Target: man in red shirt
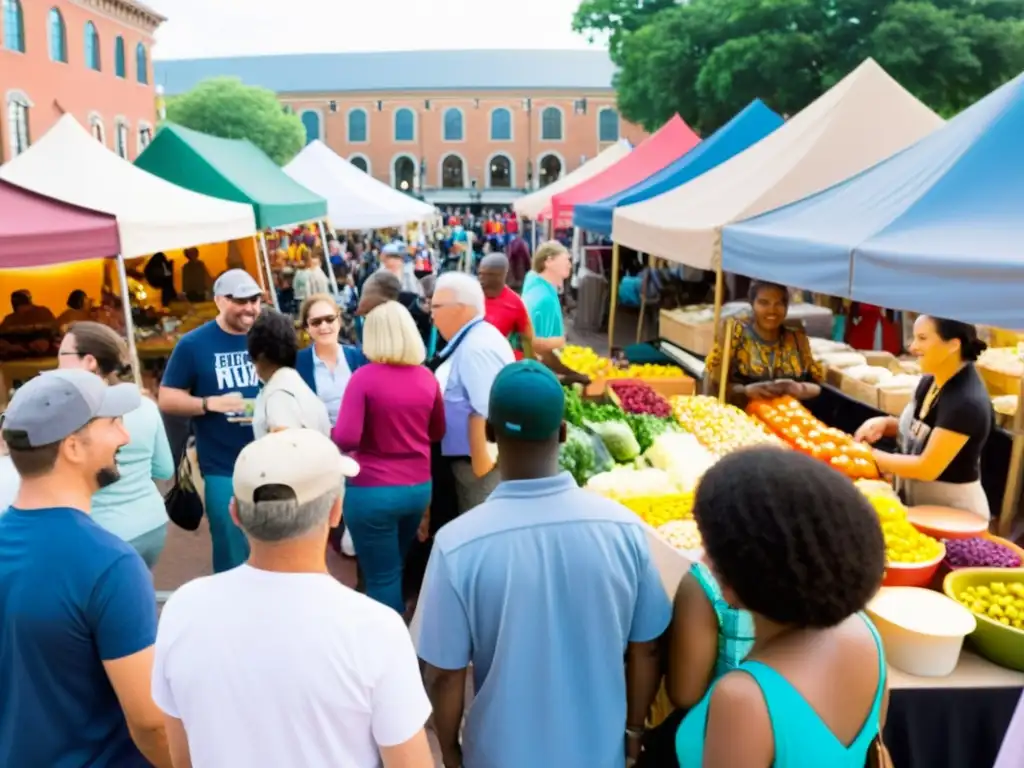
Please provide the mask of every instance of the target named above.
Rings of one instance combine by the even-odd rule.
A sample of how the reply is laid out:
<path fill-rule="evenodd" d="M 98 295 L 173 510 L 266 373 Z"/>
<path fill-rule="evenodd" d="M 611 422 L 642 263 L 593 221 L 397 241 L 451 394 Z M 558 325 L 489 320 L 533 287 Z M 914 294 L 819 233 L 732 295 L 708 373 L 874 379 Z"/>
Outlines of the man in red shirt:
<path fill-rule="evenodd" d="M 512 344 L 516 359 L 533 358 L 533 328 L 525 305 L 519 295 L 505 284 L 509 268 L 509 262 L 505 254 L 495 253 L 483 257 L 478 268 L 478 277 L 485 295 L 485 319 L 497 328 Z"/>

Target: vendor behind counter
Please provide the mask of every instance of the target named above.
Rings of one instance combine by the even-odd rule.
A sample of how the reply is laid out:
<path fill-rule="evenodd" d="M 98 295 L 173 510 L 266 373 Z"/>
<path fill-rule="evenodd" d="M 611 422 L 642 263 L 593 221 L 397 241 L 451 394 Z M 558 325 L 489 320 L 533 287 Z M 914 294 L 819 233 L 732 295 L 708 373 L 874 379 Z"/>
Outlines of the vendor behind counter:
<path fill-rule="evenodd" d="M 749 287 L 749 298 L 753 310 L 750 318 L 730 320 L 726 325 L 726 334 L 729 339 L 727 360 L 722 343 L 716 342 L 705 362 L 705 370 L 713 392 L 717 392 L 723 373 L 728 378 L 727 399 L 733 404 L 743 408 L 750 399 L 766 399 L 787 395 L 803 400 L 818 396 L 824 375 L 821 366 L 813 359 L 807 335 L 803 329 L 786 326 L 786 319 L 789 307 L 789 293 L 785 287 L 771 283 L 755 281 Z"/>

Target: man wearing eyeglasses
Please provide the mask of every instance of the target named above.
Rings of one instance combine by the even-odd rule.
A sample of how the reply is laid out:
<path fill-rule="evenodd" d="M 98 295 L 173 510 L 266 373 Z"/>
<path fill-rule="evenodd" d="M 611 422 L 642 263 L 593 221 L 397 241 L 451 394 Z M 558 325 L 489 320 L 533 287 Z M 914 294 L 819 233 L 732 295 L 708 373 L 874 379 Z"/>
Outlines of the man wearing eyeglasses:
<path fill-rule="evenodd" d="M 213 565 L 215 573 L 225 571 L 244 563 L 248 557 L 249 547 L 243 533 L 231 520 L 229 506 L 232 496 L 232 475 L 236 458 L 244 447 L 253 440 L 251 409 L 259 390 L 259 380 L 247 350 L 247 334 L 260 314 L 262 289 L 250 275 L 241 269 L 231 269 L 222 274 L 214 284 L 214 299 L 219 312 L 215 319 L 187 333 L 178 341 L 167 364 L 158 394 L 158 404 L 164 413 L 190 418 L 195 436 L 199 467 L 204 479 L 204 502 L 213 544 Z"/>

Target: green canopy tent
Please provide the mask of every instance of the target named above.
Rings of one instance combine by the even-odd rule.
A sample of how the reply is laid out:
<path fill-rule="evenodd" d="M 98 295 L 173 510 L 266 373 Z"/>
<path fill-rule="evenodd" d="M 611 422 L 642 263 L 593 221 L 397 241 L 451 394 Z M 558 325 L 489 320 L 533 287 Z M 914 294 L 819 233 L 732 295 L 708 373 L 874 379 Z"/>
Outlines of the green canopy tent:
<path fill-rule="evenodd" d="M 167 123 L 158 132 L 149 145 L 135 161 L 137 167 L 177 185 L 208 196 L 252 205 L 258 229 L 279 228 L 314 221 L 322 221 L 327 216 L 327 201 L 295 181 L 261 150 L 248 140 L 220 138 Z M 259 237 L 268 279 L 272 278 L 263 234 Z"/>

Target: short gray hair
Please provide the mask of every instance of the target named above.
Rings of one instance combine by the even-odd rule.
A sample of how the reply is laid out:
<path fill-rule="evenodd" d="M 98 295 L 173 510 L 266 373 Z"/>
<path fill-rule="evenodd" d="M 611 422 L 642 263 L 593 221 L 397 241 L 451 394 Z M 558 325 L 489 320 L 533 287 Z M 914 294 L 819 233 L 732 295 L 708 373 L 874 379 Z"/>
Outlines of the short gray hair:
<path fill-rule="evenodd" d="M 251 537 L 259 542 L 274 543 L 304 537 L 328 522 L 331 511 L 336 503 L 341 501 L 343 494 L 343 487 L 339 477 L 339 488 L 307 502 L 300 504 L 293 498 L 287 498 L 249 502 L 236 498 L 236 509 L 240 527 Z M 282 487 L 282 490 L 291 493 L 290 489 Z"/>
<path fill-rule="evenodd" d="M 451 292 L 455 303 L 472 307 L 482 316 L 485 312 L 485 298 L 482 287 L 476 278 L 466 273 L 458 272 L 446 272 L 438 277 L 434 290 L 434 295 L 446 290 Z"/>

